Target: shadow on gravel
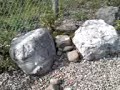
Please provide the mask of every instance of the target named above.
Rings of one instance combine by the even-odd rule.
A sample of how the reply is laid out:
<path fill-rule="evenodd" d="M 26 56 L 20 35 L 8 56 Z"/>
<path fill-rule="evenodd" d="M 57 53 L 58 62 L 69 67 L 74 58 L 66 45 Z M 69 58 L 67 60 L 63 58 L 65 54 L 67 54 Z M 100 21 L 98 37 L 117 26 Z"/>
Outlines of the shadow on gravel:
<path fill-rule="evenodd" d="M 11 72 L 7 72 L 6 74 L 6 72 L 0 75 L 0 80 L 3 80 L 1 81 L 0 82 L 4 82 L 0 85 L 0 90 L 6 90 L 5 88 L 7 88 L 7 90 L 27 90 L 30 88 L 29 90 L 41 90 L 45 90 L 46 86 L 47 88 L 49 84 L 49 80 L 52 78 L 56 78 L 55 76 L 59 74 L 61 75 L 61 74 L 66 72 L 65 70 L 69 70 L 65 68 L 68 67 L 70 68 L 68 69 L 74 69 L 78 70 L 78 71 L 74 73 L 77 75 L 81 74 L 79 75 L 81 75 L 87 72 L 86 70 L 88 70 L 89 73 L 91 69 L 92 71 L 99 69 L 100 71 L 103 70 L 107 71 L 108 70 L 110 71 L 112 67 L 113 68 L 115 68 L 115 70 L 118 69 L 114 67 L 118 66 L 119 66 L 120 62 L 116 60 L 120 60 L 120 53 L 118 57 L 117 54 L 113 60 L 113 56 L 109 57 L 108 55 L 108 58 L 104 58 L 100 60 L 93 61 L 89 61 L 85 62 L 85 60 L 80 61 L 82 62 L 77 62 L 77 64 L 70 64 L 68 60 L 67 59 L 65 52 L 64 54 L 60 56 L 56 56 L 55 59 L 55 61 L 50 72 L 43 75 L 37 75 L 39 76 L 33 75 L 27 75 L 23 72 L 20 70 Z M 84 70 L 84 72 L 80 73 L 81 70 Z M 64 70 L 62 70 L 61 70 L 63 66 Z M 34 89 L 31 89 L 33 85 Z M 63 79 L 62 82 L 63 83 L 64 83 Z M 92 67 L 95 66 L 96 68 Z M 94 77 L 94 74 L 90 74 L 93 75 Z M 58 71 L 57 72 L 57 73 L 54 72 Z M 62 76 L 65 77 L 65 76 L 66 75 Z M 111 68 L 109 68 L 110 66 Z M 94 71 L 96 72 L 98 71 Z M 71 67 L 72 66 L 74 67 Z M 15 88 L 17 89 L 14 89 Z"/>
<path fill-rule="evenodd" d="M 50 71 L 47 73 L 40 75 L 30 75 L 31 77 L 35 77 L 40 78 L 47 75 L 52 73 L 53 72 L 55 71 L 53 70 L 60 69 L 62 67 L 69 66 L 69 62 L 70 63 L 67 58 L 66 55 L 66 53 L 63 53 L 63 55 L 59 56 L 58 55 L 56 56 L 53 64 Z M 78 62 L 77 61 L 77 63 L 78 63 Z"/>

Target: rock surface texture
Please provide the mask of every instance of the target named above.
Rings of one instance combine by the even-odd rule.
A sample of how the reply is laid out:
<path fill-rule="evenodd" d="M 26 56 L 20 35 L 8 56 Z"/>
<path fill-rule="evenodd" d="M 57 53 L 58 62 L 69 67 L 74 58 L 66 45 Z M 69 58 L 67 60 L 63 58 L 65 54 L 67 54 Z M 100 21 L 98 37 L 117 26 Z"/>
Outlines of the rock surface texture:
<path fill-rule="evenodd" d="M 56 79 L 51 79 L 50 81 L 50 85 L 44 90 L 62 90 L 62 88 L 60 86 L 60 80 Z"/>
<path fill-rule="evenodd" d="M 55 38 L 55 40 L 57 47 L 63 47 L 68 46 L 72 44 L 71 41 L 70 37 L 67 35 L 57 35 Z"/>
<path fill-rule="evenodd" d="M 108 7 L 103 7 L 99 9 L 96 13 L 96 18 L 105 20 L 105 22 L 111 25 L 114 25 L 115 20 L 118 18 L 117 13 L 118 15 L 119 8 L 117 7 L 110 6 Z"/>
<path fill-rule="evenodd" d="M 60 25 L 56 27 L 56 30 L 63 31 L 75 31 L 78 27 L 78 23 L 74 20 L 71 19 L 71 20 L 66 19 L 62 21 Z"/>
<path fill-rule="evenodd" d="M 11 57 L 25 73 L 30 74 L 39 74 L 37 75 L 43 74 L 49 71 L 53 62 L 54 59 L 53 59 L 56 53 L 56 52 L 53 40 L 51 36 L 47 30 L 43 28 L 39 28 L 41 29 L 37 29 L 29 32 L 24 35 L 22 35 L 16 38 L 14 38 L 11 44 L 10 53 Z"/>
<path fill-rule="evenodd" d="M 120 40 L 119 42 L 119 37 L 116 31 L 113 26 L 107 24 L 102 20 L 88 20 L 81 26 L 83 27 L 79 27 L 79 29 L 75 32 L 75 36 L 73 38 L 73 42 L 81 54 L 82 54 L 83 58 L 83 59 L 88 60 L 96 60 L 107 56 L 108 55 L 112 55 L 119 52 L 120 51 L 119 44 Z"/>
<path fill-rule="evenodd" d="M 67 57 L 70 62 L 75 62 L 79 61 L 80 57 L 79 59 L 79 55 L 77 51 L 78 50 L 75 50 L 71 51 L 67 53 Z"/>

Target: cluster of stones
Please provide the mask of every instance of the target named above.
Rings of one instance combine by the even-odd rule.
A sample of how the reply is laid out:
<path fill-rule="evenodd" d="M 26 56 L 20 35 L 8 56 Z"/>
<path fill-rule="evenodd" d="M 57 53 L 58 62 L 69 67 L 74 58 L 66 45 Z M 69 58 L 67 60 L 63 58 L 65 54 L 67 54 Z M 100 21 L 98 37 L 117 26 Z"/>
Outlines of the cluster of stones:
<path fill-rule="evenodd" d="M 77 62 L 79 59 L 79 55 L 77 51 L 76 49 L 75 51 L 75 48 L 73 44 L 72 45 L 72 41 L 70 37 L 71 36 L 65 35 L 57 35 L 55 38 L 56 45 L 58 49 L 57 54 L 57 55 L 61 55 L 62 53 L 66 53 L 67 55 L 68 60 L 72 62 Z"/>
<path fill-rule="evenodd" d="M 120 51 L 120 43 L 119 36 L 116 31 L 114 27 L 112 26 L 115 19 L 116 13 L 118 12 L 118 8 L 114 7 L 110 7 L 108 8 L 104 8 L 108 10 L 109 13 L 107 16 L 107 14 L 103 15 L 104 9 L 100 9 L 96 14 L 98 19 L 90 20 L 85 21 L 82 25 L 75 23 L 71 20 L 69 20 L 63 21 L 62 26 L 57 27 L 56 29 L 59 30 L 74 31 L 74 37 L 71 37 L 67 35 L 57 35 L 55 38 L 55 43 L 53 38 L 50 34 L 48 30 L 44 28 L 40 28 L 35 30 L 33 30 L 23 35 L 17 37 L 12 40 L 11 45 L 10 51 L 10 55 L 13 61 L 15 61 L 17 64 L 25 73 L 30 74 L 39 74 L 39 75 L 47 73 L 51 68 L 53 64 L 56 53 L 59 56 L 65 53 L 68 59 L 68 61 L 73 62 L 77 62 L 81 60 L 79 59 L 90 60 L 97 60 L 105 57 L 108 55 L 118 54 Z M 109 22 L 107 18 L 111 18 L 112 20 L 110 21 Z M 110 11 L 112 11 L 112 13 L 109 12 Z M 101 15 L 102 12 L 102 17 Z M 79 25 L 79 29 L 78 27 Z"/>

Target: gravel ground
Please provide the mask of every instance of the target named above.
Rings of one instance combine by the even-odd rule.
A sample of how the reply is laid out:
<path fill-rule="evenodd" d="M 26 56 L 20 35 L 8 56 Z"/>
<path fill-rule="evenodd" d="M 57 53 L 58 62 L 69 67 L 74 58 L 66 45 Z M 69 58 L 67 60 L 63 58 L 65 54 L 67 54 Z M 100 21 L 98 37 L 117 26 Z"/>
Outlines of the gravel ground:
<path fill-rule="evenodd" d="M 60 85 L 64 88 L 65 87 L 70 87 L 74 90 L 120 90 L 120 58 L 116 57 L 111 59 L 110 58 L 102 59 L 98 61 L 88 61 L 82 60 L 81 62 L 75 63 L 69 63 L 66 58 L 65 55 L 60 56 L 62 57 L 56 58 L 57 59 L 53 66 L 53 70 L 51 72 L 44 76 L 38 77 L 33 76 L 29 76 L 25 74 L 21 71 L 20 70 L 11 72 L 9 73 L 7 72 L 0 74 L 0 90 L 45 90 L 46 87 L 48 87 L 50 78 L 54 78 L 60 79 L 62 80 L 62 84 Z"/>

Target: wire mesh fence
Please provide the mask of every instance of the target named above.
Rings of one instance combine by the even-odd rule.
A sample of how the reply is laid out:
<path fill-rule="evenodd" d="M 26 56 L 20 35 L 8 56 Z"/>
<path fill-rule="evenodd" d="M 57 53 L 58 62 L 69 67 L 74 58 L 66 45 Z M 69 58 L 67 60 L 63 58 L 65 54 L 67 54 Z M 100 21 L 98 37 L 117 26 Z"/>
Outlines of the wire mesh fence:
<path fill-rule="evenodd" d="M 40 15 L 48 11 L 51 11 L 51 2 L 48 0 L 0 0 L 0 30 L 18 30 L 22 29 L 21 30 L 26 28 L 26 29 L 30 28 L 34 28 L 38 26 L 37 25 L 39 22 Z"/>
<path fill-rule="evenodd" d="M 40 26 L 41 24 L 39 23 L 43 22 L 43 24 L 47 24 L 49 26 L 48 24 L 54 22 L 54 16 L 52 16 L 52 0 L 0 0 L 0 31 L 3 30 L 18 30 L 18 31 L 34 29 Z M 73 15 L 77 10 L 78 15 L 76 14 L 78 17 L 82 15 L 78 13 L 78 12 L 82 10 L 82 8 L 86 9 L 83 11 L 86 12 L 91 9 L 97 8 L 103 5 L 118 5 L 119 7 L 120 1 L 118 0 L 59 0 L 59 8 L 63 15 L 62 9 L 64 12 L 64 14 L 73 12 Z"/>

